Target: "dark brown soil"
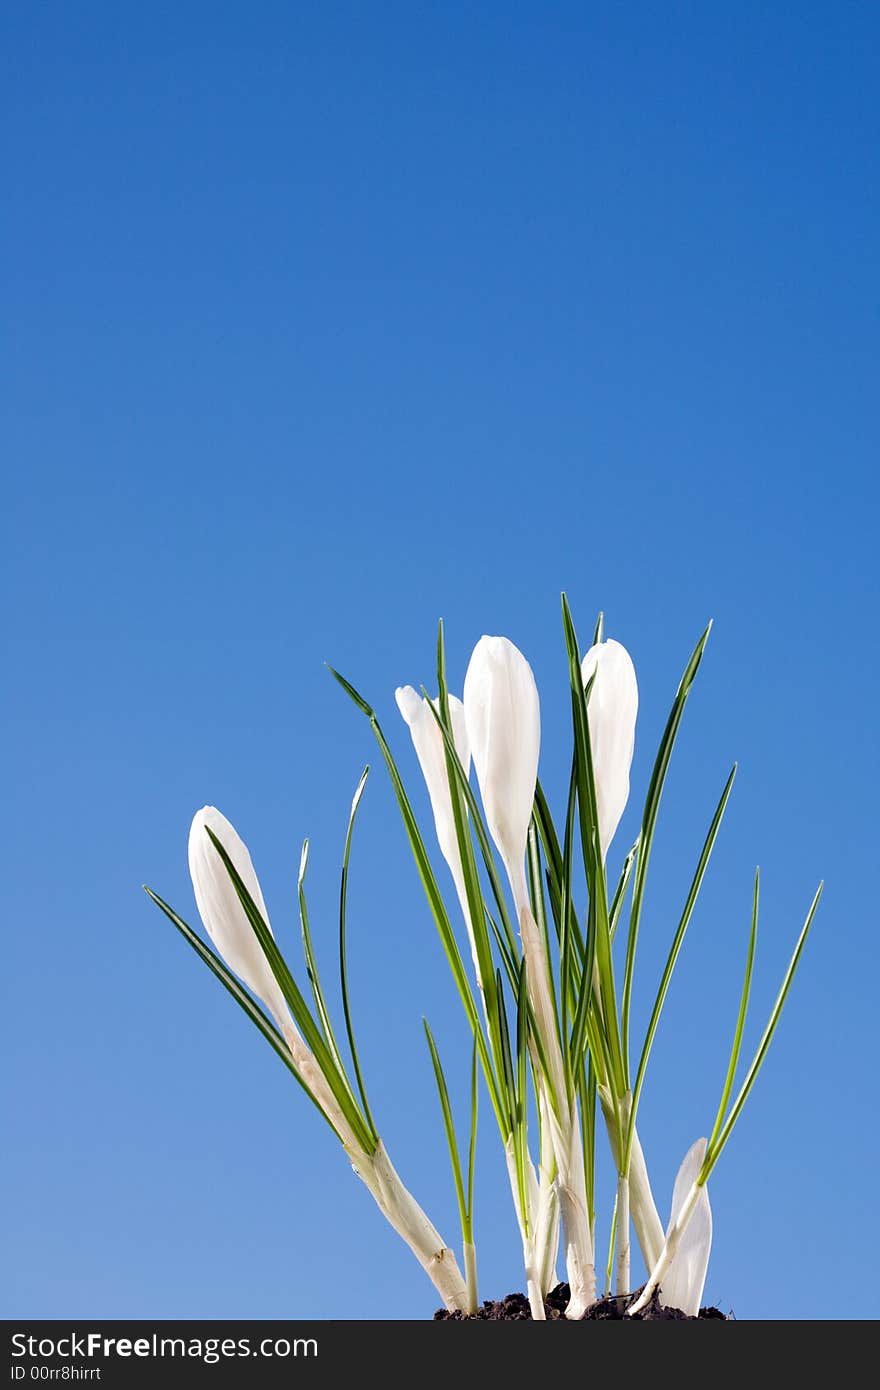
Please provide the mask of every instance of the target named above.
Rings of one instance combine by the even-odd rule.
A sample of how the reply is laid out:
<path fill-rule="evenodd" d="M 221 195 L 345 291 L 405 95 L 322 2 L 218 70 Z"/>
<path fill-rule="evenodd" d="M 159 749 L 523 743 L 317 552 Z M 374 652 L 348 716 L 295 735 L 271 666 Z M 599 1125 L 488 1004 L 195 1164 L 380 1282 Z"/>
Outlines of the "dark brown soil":
<path fill-rule="evenodd" d="M 474 1315 L 438 1310 L 434 1315 L 434 1320 L 532 1320 L 527 1296 L 516 1292 L 499 1301 L 486 1301 Z M 628 1295 L 604 1297 L 590 1306 L 585 1313 L 583 1320 L 624 1320 L 626 1309 L 637 1299 L 640 1289 Z M 677 1309 L 662 1306 L 656 1294 L 644 1310 L 626 1321 L 657 1320 L 698 1320 Z M 561 1282 L 547 1296 L 545 1303 L 547 1321 L 564 1320 L 564 1312 L 569 1300 L 569 1285 Z M 699 1319 L 728 1319 L 726 1315 L 713 1306 L 700 1309 Z"/>

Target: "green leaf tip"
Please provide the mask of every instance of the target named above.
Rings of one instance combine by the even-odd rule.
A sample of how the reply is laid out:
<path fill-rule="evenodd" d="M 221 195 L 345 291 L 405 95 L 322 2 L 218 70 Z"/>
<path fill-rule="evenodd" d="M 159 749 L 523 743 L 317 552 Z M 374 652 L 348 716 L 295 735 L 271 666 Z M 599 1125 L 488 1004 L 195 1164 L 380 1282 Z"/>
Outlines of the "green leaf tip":
<path fill-rule="evenodd" d="M 358 707 L 371 719 L 375 719 L 375 713 L 372 708 L 351 683 L 326 661 L 325 667 Z"/>

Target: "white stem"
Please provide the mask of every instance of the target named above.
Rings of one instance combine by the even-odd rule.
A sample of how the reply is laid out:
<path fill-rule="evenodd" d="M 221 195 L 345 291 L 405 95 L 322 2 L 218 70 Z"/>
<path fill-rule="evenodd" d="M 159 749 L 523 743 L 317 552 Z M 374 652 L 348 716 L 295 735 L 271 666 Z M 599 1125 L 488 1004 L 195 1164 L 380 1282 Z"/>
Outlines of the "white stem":
<path fill-rule="evenodd" d="M 661 1285 L 663 1277 L 667 1273 L 698 1202 L 701 1190 L 700 1185 L 694 1181 L 676 1218 L 670 1226 L 658 1259 L 652 1268 L 648 1281 L 638 1299 L 627 1311 L 628 1316 L 633 1316 L 643 1310 L 651 1300 L 655 1292 Z"/>
<path fill-rule="evenodd" d="M 468 1311 L 469 1294 L 454 1255 L 418 1204 L 402 1183 L 380 1141 L 374 1154 L 368 1155 L 357 1149 L 347 1151 L 354 1170 L 363 1181 L 388 1221 L 411 1249 L 436 1288 L 448 1310 Z"/>
<path fill-rule="evenodd" d="M 653 1196 L 645 1158 L 636 1128 L 634 1132 L 630 1160 L 629 1179 L 632 1219 L 646 1266 L 650 1269 L 659 1257 L 664 1239 L 664 1231 Z"/>
<path fill-rule="evenodd" d="M 360 1150 L 359 1142 L 344 1115 L 324 1075 L 311 1052 L 290 1018 L 279 1016 L 278 1020 L 297 1070 L 323 1112 L 338 1134 L 346 1150 Z"/>
<path fill-rule="evenodd" d="M 478 1304 L 478 1295 L 476 1249 L 472 1243 L 464 1242 L 463 1249 L 467 1295 L 467 1311 L 470 1315 L 476 1312 Z"/>
<path fill-rule="evenodd" d="M 530 1158 L 526 1178 L 528 1213 L 521 1212 L 515 1162 L 511 1140 L 507 1139 L 505 1149 L 512 1193 L 521 1236 L 528 1294 L 533 1320 L 546 1320 L 543 1298 L 549 1287 L 547 1280 L 555 1277 L 555 1262 L 558 1245 L 559 1212 L 552 1185 L 552 1180 L 545 1171 L 542 1139 L 541 1175 L 539 1184 Z M 484 1017 L 488 1023 L 488 1014 L 468 899 L 463 877 L 459 872 L 453 872 L 455 885 L 468 937 L 476 981 L 480 993 Z M 511 878 L 515 901 L 518 897 L 529 903 L 524 873 L 517 883 Z M 465 1245 L 465 1259 L 467 1268 L 468 1249 Z"/>
<path fill-rule="evenodd" d="M 571 1320 L 580 1320 L 586 1310 L 596 1299 L 596 1281 L 591 1227 L 587 1208 L 583 1153 L 580 1129 L 576 1113 L 569 1122 L 569 1142 L 566 1161 L 560 1165 L 557 1183 L 564 1234 L 566 1267 L 571 1294 L 565 1317 Z"/>
<path fill-rule="evenodd" d="M 559 1206 L 549 1172 L 552 1145 L 545 1159 L 545 1142 L 542 1131 L 542 1147 L 540 1184 L 536 1179 L 532 1161 L 528 1159 L 527 1186 L 528 1214 L 521 1213 L 515 1163 L 510 1140 L 505 1145 L 510 1180 L 521 1237 L 530 1306 L 534 1320 L 545 1320 L 543 1297 L 555 1281 L 555 1267 L 559 1228 Z M 488 1014 L 468 899 L 463 877 L 454 871 L 453 876 L 470 946 L 476 982 L 479 989 L 484 1015 L 488 1023 Z M 514 896 L 529 902 L 524 873 L 514 891 Z M 530 1237 L 525 1234 L 527 1225 L 531 1232 Z"/>
<path fill-rule="evenodd" d="M 521 919 L 523 908 L 531 909 L 531 905 L 525 869 L 525 862 L 524 857 L 512 864 L 505 862 L 511 889 L 517 920 Z"/>
<path fill-rule="evenodd" d="M 567 1095 L 563 1058 L 557 1030 L 556 1017 L 550 979 L 549 965 L 544 941 L 530 908 L 527 904 L 520 911 L 520 931 L 526 966 L 526 980 L 535 1020 L 535 1025 L 543 1046 L 549 1072 L 548 1080 L 554 1096 L 561 1105 Z"/>
<path fill-rule="evenodd" d="M 631 1218 L 647 1269 L 651 1269 L 659 1257 L 664 1242 L 664 1229 L 654 1201 L 646 1164 L 637 1129 L 635 1128 L 631 1150 L 629 1172 Z M 603 1086 L 599 1086 L 599 1096 L 614 1162 L 619 1167 L 621 1160 L 619 1149 L 616 1109 L 610 1092 Z"/>
<path fill-rule="evenodd" d="M 532 1320 L 546 1320 L 546 1311 L 540 1284 L 540 1277 L 534 1264 L 527 1263 L 526 1269 L 527 1277 L 527 1290 Z"/>
<path fill-rule="evenodd" d="M 372 1156 L 365 1153 L 344 1115 L 322 1071 L 290 1018 L 278 1020 L 297 1070 L 339 1136 L 355 1172 L 362 1179 L 388 1221 L 409 1246 L 431 1279 L 449 1310 L 465 1309 L 468 1295 L 454 1256 L 419 1205 L 405 1187 L 390 1162 L 381 1140 Z"/>
<path fill-rule="evenodd" d="M 537 1081 L 537 1100 L 540 1124 L 540 1145 L 539 1178 L 535 1224 L 535 1250 L 542 1292 L 545 1296 L 557 1282 L 556 1265 L 559 1246 L 559 1233 L 560 1217 L 558 1196 L 555 1184 L 557 1167 L 548 1112 L 549 1101 L 540 1071 L 540 1065 L 533 1039 L 529 1039 L 533 1066 Z"/>
<path fill-rule="evenodd" d="M 528 1298 L 533 1321 L 546 1320 L 546 1314 L 540 1266 L 533 1233 L 527 1234 L 521 1229 L 524 1268 L 526 1277 Z"/>
<path fill-rule="evenodd" d="M 529 906 L 524 904 L 519 913 L 520 926 L 530 999 L 550 1074 L 549 1079 L 559 1112 L 555 1114 L 549 1096 L 544 1117 L 549 1124 L 557 1165 L 557 1186 L 563 1227 L 566 1265 L 572 1298 L 565 1317 L 579 1319 L 596 1296 L 595 1273 L 590 1222 L 586 1204 L 586 1187 L 582 1140 L 576 1107 L 569 1105 L 563 1058 L 556 1026 L 546 949 L 539 929 Z"/>
<path fill-rule="evenodd" d="M 629 1169 L 631 1165 L 631 1151 L 629 1158 L 623 1165 L 624 1153 L 618 1160 L 618 1182 L 616 1208 L 616 1267 L 615 1290 L 618 1295 L 630 1292 L 630 1196 Z M 628 1091 L 619 1099 L 616 1109 L 616 1129 L 618 1137 L 618 1149 L 625 1148 L 625 1138 L 628 1133 L 632 1110 L 632 1094 Z"/>
<path fill-rule="evenodd" d="M 623 1175 L 619 1175 L 617 1197 L 617 1228 L 616 1291 L 618 1295 L 628 1293 L 630 1289 L 630 1219 L 629 1180 Z"/>
<path fill-rule="evenodd" d="M 554 1179 L 541 1193 L 540 1218 L 536 1243 L 538 1259 L 539 1277 L 542 1292 L 545 1296 L 558 1284 L 557 1264 L 560 1236 L 561 1213 L 557 1187 Z"/>
<path fill-rule="evenodd" d="M 539 1263 L 536 1253 L 535 1231 L 540 1205 L 540 1188 L 530 1160 L 526 1176 L 526 1200 L 529 1211 L 523 1212 L 520 1200 L 513 1141 L 510 1136 L 505 1143 L 505 1154 L 511 1188 L 521 1236 L 523 1256 L 529 1302 L 533 1320 L 546 1320 Z"/>
<path fill-rule="evenodd" d="M 522 1235 L 534 1225 L 533 1218 L 536 1214 L 539 1202 L 539 1185 L 531 1159 L 526 1155 L 525 1193 L 526 1203 L 525 1213 L 521 1207 L 513 1140 L 512 1134 L 505 1140 L 505 1157 L 517 1221 Z"/>

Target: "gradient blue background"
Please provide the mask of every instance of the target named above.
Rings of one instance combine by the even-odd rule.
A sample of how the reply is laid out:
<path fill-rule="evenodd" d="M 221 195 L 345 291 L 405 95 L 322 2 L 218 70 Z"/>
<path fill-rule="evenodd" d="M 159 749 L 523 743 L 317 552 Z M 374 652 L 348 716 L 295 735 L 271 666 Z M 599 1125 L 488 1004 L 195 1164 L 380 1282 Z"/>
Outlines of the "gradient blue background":
<path fill-rule="evenodd" d="M 453 684 L 482 631 L 507 633 L 531 658 L 543 696 L 545 778 L 558 804 L 566 776 L 567 706 L 558 595 L 566 587 L 586 641 L 598 607 L 637 661 L 642 697 L 631 803 L 611 857 L 618 860 L 634 834 L 654 748 L 688 650 L 710 615 L 717 621 L 668 780 L 644 915 L 637 1020 L 641 1027 L 703 835 L 731 760 L 741 759 L 740 778 L 656 1044 L 641 1125 L 662 1212 L 684 1149 L 712 1123 L 737 1001 L 754 864 L 765 871 L 752 1046 L 820 875 L 827 893 L 766 1073 L 710 1186 L 717 1226 L 706 1297 L 749 1318 L 876 1316 L 876 1008 L 876 581 L 878 289 L 878 10 L 860 3 L 262 4 L 5 3 L 0 38 L 4 119 L 3 341 L 5 646 L 4 1100 L 2 1313 L 9 1317 L 428 1316 L 437 1299 L 276 1060 L 139 889 L 145 879 L 194 919 L 185 855 L 189 817 L 206 800 L 223 807 L 251 844 L 279 938 L 299 960 L 293 884 L 302 836 L 312 836 L 311 915 L 332 973 L 338 864 L 350 793 L 373 748 L 367 726 L 321 667 L 331 659 L 376 702 L 424 813 L 426 804 L 392 688 L 431 679 L 436 618 L 446 617 Z M 352 863 L 351 950 L 356 1012 L 375 1110 L 398 1167 L 451 1241 L 455 1206 L 419 1017 L 429 1014 L 460 1099 L 469 1055 L 461 1017 L 381 767 L 373 768 Z M 483 1105 L 477 1222 L 484 1296 L 522 1286 L 518 1247 L 489 1104 Z"/>

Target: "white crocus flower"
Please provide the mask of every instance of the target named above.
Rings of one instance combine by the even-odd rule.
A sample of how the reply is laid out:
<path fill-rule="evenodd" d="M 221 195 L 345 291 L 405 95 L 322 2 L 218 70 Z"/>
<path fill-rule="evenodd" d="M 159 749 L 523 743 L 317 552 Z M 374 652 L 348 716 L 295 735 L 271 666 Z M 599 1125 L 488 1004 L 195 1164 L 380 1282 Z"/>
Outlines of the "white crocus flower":
<path fill-rule="evenodd" d="M 214 807 L 203 807 L 192 820 L 188 849 L 190 870 L 198 909 L 207 933 L 228 966 L 270 1011 L 284 1036 L 297 1071 L 340 1138 L 352 1166 L 394 1229 L 408 1243 L 449 1308 L 467 1308 L 470 1299 L 454 1256 L 398 1176 L 380 1139 L 372 1152 L 365 1151 L 346 1118 L 323 1071 L 296 1026 L 225 865 L 207 832 L 210 828 L 229 857 L 271 934 L 268 914 L 249 851 L 229 821 Z"/>
<path fill-rule="evenodd" d="M 446 760 L 446 751 L 442 733 L 428 702 L 409 685 L 396 690 L 395 697 L 400 712 L 409 729 L 430 799 L 439 846 L 453 877 L 458 895 L 467 919 L 465 885 L 456 832 Z M 465 774 L 469 774 L 471 757 L 467 733 L 464 707 L 459 699 L 451 695 L 448 699 L 455 749 Z M 434 707 L 439 708 L 438 701 L 433 701 Z"/>
<path fill-rule="evenodd" d="M 214 807 L 206 806 L 196 813 L 191 826 L 188 847 L 189 866 L 198 910 L 207 933 L 229 968 L 267 1008 L 274 1018 L 288 1045 L 294 1064 L 348 1150 L 354 1154 L 359 1146 L 326 1079 L 292 1019 L 286 1002 L 223 861 L 207 832 L 211 830 L 228 855 L 271 934 L 271 925 L 259 882 L 247 847 L 226 817 Z"/>
<path fill-rule="evenodd" d="M 638 704 L 638 687 L 633 663 L 625 647 L 613 638 L 594 645 L 585 655 L 581 669 L 584 686 L 595 675 L 588 702 L 588 716 L 594 769 L 601 849 L 604 860 L 628 800 Z"/>
<path fill-rule="evenodd" d="M 677 1308 L 693 1317 L 698 1316 L 701 1305 L 712 1241 L 712 1216 L 707 1188 L 704 1184 L 699 1189 L 690 1215 L 668 1268 L 662 1279 L 659 1296 L 663 1305 Z M 693 1190 L 705 1157 L 708 1140 L 701 1138 L 692 1145 L 682 1163 L 675 1181 L 667 1238 L 681 1215 L 686 1202 Z"/>
<path fill-rule="evenodd" d="M 417 693 L 413 687 L 406 686 L 396 689 L 395 698 L 402 717 L 409 727 L 413 743 L 430 798 L 438 844 L 452 875 L 467 931 L 476 978 L 479 986 L 483 987 L 455 824 L 446 759 L 446 749 L 442 733 L 428 701 Z M 471 758 L 463 703 L 456 697 L 449 694 L 448 701 L 455 749 L 466 778 L 469 774 Z M 433 703 L 435 710 L 440 706 L 436 699 Z"/>
<path fill-rule="evenodd" d="M 268 1009 L 282 1030 L 291 1022 L 284 998 L 246 914 L 230 876 L 207 831 L 211 831 L 223 846 L 270 931 L 269 917 L 249 851 L 228 819 L 216 807 L 206 806 L 196 813 L 191 826 L 188 845 L 189 866 L 197 907 L 207 933 L 230 969 Z"/>
<path fill-rule="evenodd" d="M 540 704 L 532 668 L 514 644 L 504 637 L 482 636 L 472 654 L 464 684 L 464 705 L 467 730 L 488 826 L 508 873 L 518 917 L 529 904 L 525 870 L 525 854 L 536 785 L 540 742 Z"/>

